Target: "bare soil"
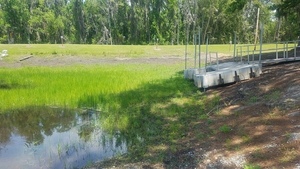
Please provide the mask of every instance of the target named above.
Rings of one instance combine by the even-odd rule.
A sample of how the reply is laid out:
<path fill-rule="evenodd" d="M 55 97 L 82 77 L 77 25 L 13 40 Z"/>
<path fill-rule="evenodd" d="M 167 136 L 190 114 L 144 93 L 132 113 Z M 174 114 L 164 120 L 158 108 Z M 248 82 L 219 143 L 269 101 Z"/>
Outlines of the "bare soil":
<path fill-rule="evenodd" d="M 262 168 L 275 168 L 300 169 L 300 62 L 293 62 L 291 63 L 281 64 L 264 67 L 262 75 L 253 79 L 225 86 L 210 89 L 205 93 L 208 97 L 214 95 L 219 95 L 221 99 L 221 104 L 212 112 L 210 112 L 207 120 L 203 120 L 190 124 L 187 136 L 180 140 L 180 148 L 175 152 L 170 153 L 161 163 L 152 163 L 147 161 L 134 163 L 127 163 L 121 162 L 116 159 L 101 163 L 94 164 L 89 168 L 212 168 L 216 169 L 235 168 L 243 168 L 246 166 L 259 166 Z M 16 61 L 10 62 L 0 61 L 0 67 L 13 67 L 42 65 L 45 66 L 62 66 L 74 64 L 100 64 L 129 63 L 158 63 L 171 64 L 183 62 L 181 58 L 144 58 L 138 59 L 120 58 L 106 59 L 92 58 L 86 59 L 78 57 L 65 57 L 61 59 L 57 57 L 41 58 L 33 57 L 23 61 Z"/>
<path fill-rule="evenodd" d="M 13 67 L 38 66 L 45 66 L 54 67 L 59 66 L 82 65 L 90 65 L 113 64 L 129 64 L 127 63 L 134 64 L 144 63 L 155 64 L 171 64 L 180 63 L 184 60 L 183 59 L 182 57 L 175 57 L 167 56 L 169 57 L 136 58 L 126 58 L 122 57 L 110 58 L 97 57 L 93 56 L 88 57 L 72 56 L 53 56 L 43 57 L 27 56 L 23 56 L 13 60 L 8 60 L 5 58 L 2 59 L 4 60 L 0 60 L 0 67 Z"/>

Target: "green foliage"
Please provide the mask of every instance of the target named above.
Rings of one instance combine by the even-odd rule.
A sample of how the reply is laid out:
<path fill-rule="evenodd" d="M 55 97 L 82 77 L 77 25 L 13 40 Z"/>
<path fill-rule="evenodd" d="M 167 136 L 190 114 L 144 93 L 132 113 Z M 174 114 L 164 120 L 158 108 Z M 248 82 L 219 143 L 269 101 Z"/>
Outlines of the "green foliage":
<path fill-rule="evenodd" d="M 258 101 L 258 97 L 256 96 L 251 96 L 249 99 L 249 103 L 257 103 Z"/>
<path fill-rule="evenodd" d="M 274 102 L 278 101 L 278 98 L 279 100 L 281 96 L 281 92 L 277 90 L 271 92 L 265 96 L 266 100 L 270 102 Z"/>
<path fill-rule="evenodd" d="M 258 165 L 250 164 L 248 164 L 244 166 L 244 169 L 260 169 L 262 168 Z"/>
<path fill-rule="evenodd" d="M 230 5 L 228 9 L 228 12 L 234 12 L 239 11 L 243 9 L 247 3 L 248 0 L 234 0 Z"/>
<path fill-rule="evenodd" d="M 220 132 L 225 133 L 229 133 L 231 131 L 231 127 L 225 124 L 223 125 L 219 128 L 219 130 Z"/>
<path fill-rule="evenodd" d="M 160 44 L 183 44 L 187 39 L 191 45 L 193 42 L 193 34 L 197 32 L 199 27 L 201 28 L 201 40 L 203 44 L 210 33 L 210 43 L 229 43 L 233 36 L 234 31 L 238 34 L 238 41 L 245 43 L 253 43 L 253 33 L 255 28 L 258 6 L 262 12 L 261 19 L 265 25 L 265 32 L 264 41 L 274 41 L 274 35 L 278 36 L 282 39 L 294 39 L 300 24 L 294 21 L 299 20 L 300 13 L 298 0 L 289 0 L 279 3 L 275 0 L 269 1 L 229 0 L 216 0 L 212 1 L 208 0 L 189 1 L 169 0 L 138 1 L 118 0 L 91 0 L 49 1 L 39 0 L 34 1 L 12 0 L 0 0 L 0 23 L 2 26 L 0 29 L 0 41 L 4 43 L 60 43 L 63 35 L 65 43 L 110 44 L 154 44 L 158 42 Z M 274 9 L 277 9 L 278 15 L 277 19 L 273 13 Z M 278 16 L 285 16 L 285 20 L 278 20 Z M 281 27 L 280 24 L 286 25 Z"/>

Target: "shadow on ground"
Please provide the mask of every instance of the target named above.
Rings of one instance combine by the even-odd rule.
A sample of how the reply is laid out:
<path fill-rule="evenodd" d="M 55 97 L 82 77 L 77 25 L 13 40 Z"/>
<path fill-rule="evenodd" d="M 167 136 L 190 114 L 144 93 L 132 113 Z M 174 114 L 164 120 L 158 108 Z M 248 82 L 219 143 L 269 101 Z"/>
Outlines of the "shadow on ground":
<path fill-rule="evenodd" d="M 205 93 L 200 92 L 189 82 L 182 78 L 182 72 L 178 72 L 176 76 L 166 80 L 144 84 L 138 89 L 104 97 L 96 94 L 81 99 L 78 105 L 85 106 L 102 105 L 104 112 L 101 122 L 109 124 L 107 128 L 113 135 L 118 134 L 130 144 L 128 154 L 121 157 L 95 164 L 91 167 L 102 168 L 131 168 L 230 168 L 259 167 L 268 168 L 273 167 L 292 168 L 299 165 L 299 140 L 290 141 L 292 136 L 299 133 L 299 116 L 292 117 L 288 114 L 300 111 L 300 88 L 299 73 L 300 69 L 299 62 L 294 62 L 289 64 L 281 64 L 263 68 L 262 76 L 228 86 L 212 89 Z M 114 98 L 110 105 L 111 98 Z"/>

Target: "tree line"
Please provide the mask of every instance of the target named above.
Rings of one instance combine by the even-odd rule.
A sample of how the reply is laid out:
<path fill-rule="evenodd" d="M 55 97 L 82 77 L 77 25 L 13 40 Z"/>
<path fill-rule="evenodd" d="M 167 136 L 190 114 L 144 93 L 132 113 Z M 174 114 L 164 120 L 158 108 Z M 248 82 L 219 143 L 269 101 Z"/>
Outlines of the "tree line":
<path fill-rule="evenodd" d="M 256 22 L 263 23 L 264 29 L 264 42 L 270 42 L 296 39 L 299 34 L 300 26 L 300 6 L 297 0 L 183 0 L 0 0 L 0 43 L 66 43 L 89 44 L 151 44 L 155 43 L 166 44 L 183 44 L 187 41 L 192 44 L 195 39 L 193 35 L 200 33 L 200 40 L 204 43 L 208 36 L 211 43 L 219 43 L 223 44 L 232 41 L 235 32 L 239 43 L 254 43 L 255 40 Z"/>

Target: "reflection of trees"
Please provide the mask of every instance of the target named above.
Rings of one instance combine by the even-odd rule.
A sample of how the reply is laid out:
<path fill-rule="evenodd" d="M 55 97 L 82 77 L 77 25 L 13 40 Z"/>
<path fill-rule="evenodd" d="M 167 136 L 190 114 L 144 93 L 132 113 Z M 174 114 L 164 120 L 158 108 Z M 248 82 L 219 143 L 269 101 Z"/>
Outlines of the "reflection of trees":
<path fill-rule="evenodd" d="M 97 118 L 94 110 L 87 110 L 86 112 L 80 115 L 80 120 L 84 122 L 85 123 L 81 124 L 78 130 L 78 134 L 80 138 L 86 142 L 90 140 L 93 132 L 96 130 L 96 122 Z"/>
<path fill-rule="evenodd" d="M 13 110 L 4 114 L 0 115 L 0 143 L 5 143 L 9 142 L 12 133 L 17 133 L 25 138 L 27 143 L 37 145 L 42 143 L 44 139 L 43 135 L 50 136 L 55 131 L 59 132 L 63 132 L 68 130 L 74 125 L 76 114 L 71 110 L 55 108 L 45 107 L 39 107 L 34 106 L 30 107 L 27 107 L 23 109 Z"/>
<path fill-rule="evenodd" d="M 10 139 L 11 133 L 11 132 L 13 129 L 13 127 L 9 124 L 11 124 L 11 120 L 8 116 L 10 115 L 7 114 L 2 114 L 4 115 L 0 115 L 0 142 L 3 143 L 8 143 Z"/>

